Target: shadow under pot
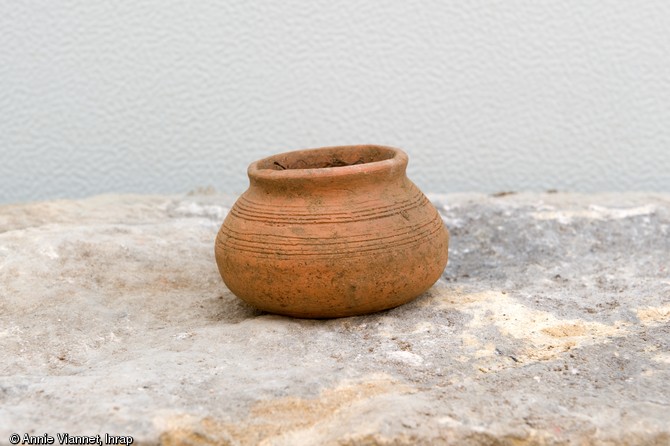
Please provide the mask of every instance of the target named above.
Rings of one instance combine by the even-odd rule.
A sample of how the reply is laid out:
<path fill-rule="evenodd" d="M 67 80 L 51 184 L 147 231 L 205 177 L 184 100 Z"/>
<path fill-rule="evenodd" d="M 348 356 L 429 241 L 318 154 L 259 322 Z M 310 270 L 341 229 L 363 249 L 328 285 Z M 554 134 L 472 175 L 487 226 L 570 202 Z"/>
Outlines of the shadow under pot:
<path fill-rule="evenodd" d="M 251 185 L 238 199 L 222 224 L 215 243 L 216 262 L 225 285 L 237 296 L 255 307 L 268 312 L 303 318 L 327 318 L 358 315 L 392 308 L 412 300 L 432 286 L 442 274 L 448 259 L 448 233 L 438 212 L 425 196 L 406 176 L 408 156 L 400 149 L 370 145 L 361 145 L 302 150 L 279 154 L 252 163 L 247 170 Z"/>

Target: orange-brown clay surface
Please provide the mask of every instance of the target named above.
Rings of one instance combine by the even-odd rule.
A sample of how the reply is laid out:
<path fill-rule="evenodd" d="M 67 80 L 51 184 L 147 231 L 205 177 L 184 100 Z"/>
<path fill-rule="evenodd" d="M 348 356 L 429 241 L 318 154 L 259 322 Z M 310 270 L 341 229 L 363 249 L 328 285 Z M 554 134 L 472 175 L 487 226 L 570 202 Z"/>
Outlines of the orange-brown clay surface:
<path fill-rule="evenodd" d="M 215 251 L 218 268 L 225 283 L 236 296 L 265 311 L 299 317 L 322 318 L 356 315 L 392 308 L 413 299 L 433 285 L 445 268 L 448 256 L 448 233 L 437 211 L 424 195 L 406 176 L 407 154 L 395 148 L 365 145 L 303 150 L 280 154 L 252 163 L 249 168 L 250 187 L 237 201 L 223 223 L 217 237 Z"/>

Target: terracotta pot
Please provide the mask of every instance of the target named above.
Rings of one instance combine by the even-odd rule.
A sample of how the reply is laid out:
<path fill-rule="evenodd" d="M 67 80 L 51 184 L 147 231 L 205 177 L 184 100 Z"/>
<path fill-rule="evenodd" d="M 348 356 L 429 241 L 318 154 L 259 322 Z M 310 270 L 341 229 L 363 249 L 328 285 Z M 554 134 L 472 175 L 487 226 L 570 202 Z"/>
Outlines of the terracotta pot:
<path fill-rule="evenodd" d="M 237 201 L 223 223 L 216 240 L 215 253 L 218 268 L 225 283 L 234 294 L 254 306 L 265 311 L 298 317 L 323 318 L 357 315 L 392 308 L 413 299 L 433 285 L 444 270 L 448 256 L 448 233 L 437 211 L 423 194 L 406 176 L 407 156 L 403 151 L 388 147 L 363 145 L 304 150 L 278 154 L 253 163 L 248 168 L 250 186 Z"/>

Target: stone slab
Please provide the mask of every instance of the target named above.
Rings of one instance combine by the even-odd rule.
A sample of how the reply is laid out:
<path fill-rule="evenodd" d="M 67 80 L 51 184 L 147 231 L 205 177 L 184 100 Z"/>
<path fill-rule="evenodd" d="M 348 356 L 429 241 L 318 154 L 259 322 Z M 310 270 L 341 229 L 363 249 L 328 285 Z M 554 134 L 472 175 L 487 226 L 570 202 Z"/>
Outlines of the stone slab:
<path fill-rule="evenodd" d="M 450 262 L 441 280 L 431 290 L 407 305 L 377 314 L 336 320 L 300 320 L 261 313 L 236 299 L 222 284 L 213 259 L 214 236 L 233 200 L 225 195 L 145 196 L 102 196 L 81 200 L 0 206 L 0 444 L 8 444 L 11 433 L 35 435 L 130 435 L 140 445 L 314 445 L 440 445 L 670 445 L 670 194 L 586 194 L 432 195 L 451 233 Z"/>

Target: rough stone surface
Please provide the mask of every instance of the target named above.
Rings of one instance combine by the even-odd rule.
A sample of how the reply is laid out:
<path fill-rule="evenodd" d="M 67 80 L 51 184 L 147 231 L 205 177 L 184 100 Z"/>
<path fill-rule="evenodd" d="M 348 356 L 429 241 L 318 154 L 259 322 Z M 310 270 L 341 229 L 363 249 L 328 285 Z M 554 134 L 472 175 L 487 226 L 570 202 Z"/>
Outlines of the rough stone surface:
<path fill-rule="evenodd" d="M 213 259 L 214 236 L 232 200 L 220 195 L 157 196 L 104 196 L 78 201 L 60 201 L 0 207 L 0 444 L 8 444 L 10 434 L 133 435 L 136 444 L 191 445 L 235 444 L 294 445 L 330 444 L 351 445 L 457 444 L 462 445 L 669 445 L 670 437 L 670 196 L 655 194 L 575 195 L 559 194 L 468 195 L 432 196 L 452 234 L 449 264 L 441 280 L 425 294 L 403 307 L 367 316 L 324 321 L 291 319 L 262 313 L 242 303 L 223 286 Z"/>

